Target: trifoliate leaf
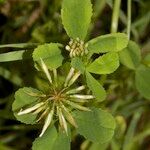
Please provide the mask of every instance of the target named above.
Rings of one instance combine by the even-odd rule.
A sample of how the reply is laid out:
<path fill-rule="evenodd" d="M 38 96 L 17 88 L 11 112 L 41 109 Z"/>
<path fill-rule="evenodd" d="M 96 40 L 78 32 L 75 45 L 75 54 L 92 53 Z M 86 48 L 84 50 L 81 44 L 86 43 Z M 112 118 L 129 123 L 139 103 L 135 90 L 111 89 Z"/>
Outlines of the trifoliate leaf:
<path fill-rule="evenodd" d="M 79 38 L 82 40 L 84 40 L 87 33 L 88 28 L 91 20 L 92 12 L 92 5 L 90 1 L 91 0 L 63 0 L 61 14 L 62 22 L 67 33 L 69 37 L 74 39 L 78 37 Z"/>
<path fill-rule="evenodd" d="M 51 44 L 46 44 L 38 46 L 34 51 L 33 54 L 33 60 L 37 63 L 39 64 L 37 65 L 41 65 L 41 59 L 43 60 L 46 65 L 49 69 L 55 69 L 62 65 L 63 58 L 61 54 L 61 50 L 59 48 L 59 44 L 55 43 L 49 43 Z"/>
<path fill-rule="evenodd" d="M 111 34 L 103 35 L 93 39 L 88 42 L 88 48 L 89 52 L 93 54 L 93 53 L 97 53 L 112 52 L 116 52 L 120 51 L 127 46 L 128 42 L 128 39 L 126 35 L 122 33 L 113 33 Z"/>
<path fill-rule="evenodd" d="M 95 79 L 93 77 L 89 72 L 86 72 L 86 78 L 87 84 L 89 88 L 92 92 L 94 96 L 95 96 L 98 101 L 102 101 L 105 100 L 106 96 L 106 92 L 100 83 Z"/>
<path fill-rule="evenodd" d="M 139 46 L 134 42 L 133 41 L 129 41 L 128 46 L 126 48 L 119 52 L 120 60 L 122 64 L 131 69 L 136 69 L 140 64 L 141 58 L 141 54 Z"/>
<path fill-rule="evenodd" d="M 17 119 L 18 120 L 24 123 L 29 124 L 34 124 L 36 120 L 34 119 L 36 119 L 36 115 L 31 114 L 19 115 L 18 114 L 22 107 L 24 107 L 38 101 L 38 97 L 34 96 L 35 94 L 35 93 L 39 95 L 43 93 L 39 91 L 30 87 L 26 87 L 19 89 L 15 94 L 15 100 L 12 106 L 12 111 L 13 109 L 14 114 Z"/>
<path fill-rule="evenodd" d="M 109 113 L 97 108 L 91 108 L 91 111 L 86 112 L 84 111 L 77 111 L 75 114 L 75 118 L 78 126 L 77 131 L 78 133 L 82 135 L 87 139 L 93 142 L 105 143 L 109 141 L 112 137 L 114 133 L 115 125 L 115 121 L 111 114 L 109 114 Z"/>
<path fill-rule="evenodd" d="M 87 66 L 87 71 L 92 72 L 90 73 L 101 74 L 109 74 L 115 71 L 119 66 L 119 60 L 118 53 L 114 52 L 110 52 L 106 54 L 105 54 L 102 56 L 101 56 L 94 61 L 93 63 L 89 64 L 88 68 Z"/>
<path fill-rule="evenodd" d="M 84 63 L 82 61 L 79 57 L 74 57 L 73 59 L 72 57 L 71 63 L 72 67 L 76 69 L 82 73 L 84 73 L 85 69 Z"/>
<path fill-rule="evenodd" d="M 55 129 L 54 125 L 53 127 L 49 127 L 43 136 L 36 139 L 33 143 L 32 150 L 59 150 L 57 149 L 66 150 L 70 150 L 70 141 L 68 137 L 65 133 L 61 133 L 63 132 L 57 133 L 56 127 Z"/>
<path fill-rule="evenodd" d="M 137 90 L 139 91 L 142 96 L 148 99 L 150 99 L 150 68 L 143 65 L 141 65 L 141 66 L 137 68 L 136 72 L 135 81 Z"/>

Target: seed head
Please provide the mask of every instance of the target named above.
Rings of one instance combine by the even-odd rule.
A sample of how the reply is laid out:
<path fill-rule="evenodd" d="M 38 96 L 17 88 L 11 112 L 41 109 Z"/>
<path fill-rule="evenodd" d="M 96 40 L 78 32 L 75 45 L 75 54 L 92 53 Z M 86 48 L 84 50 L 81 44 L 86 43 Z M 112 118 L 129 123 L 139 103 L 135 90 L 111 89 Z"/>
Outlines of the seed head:
<path fill-rule="evenodd" d="M 27 94 L 33 97 L 37 97 L 38 101 L 24 107 L 22 107 L 18 113 L 18 115 L 24 115 L 26 114 L 37 115 L 36 122 L 37 123 L 44 122 L 42 130 L 40 137 L 44 134 L 47 129 L 54 120 L 58 120 L 60 126 L 62 130 L 66 132 L 66 134 L 68 133 L 67 128 L 67 122 L 69 123 L 77 129 L 77 125 L 71 113 L 74 109 L 77 109 L 83 111 L 90 111 L 90 109 L 83 105 L 89 101 L 89 100 L 94 99 L 94 96 L 90 95 L 86 95 L 82 93 L 81 92 L 86 89 L 85 85 L 78 86 L 74 88 L 70 88 L 76 82 L 80 75 L 80 72 L 75 70 L 74 68 L 71 68 L 68 74 L 60 88 L 56 86 L 55 82 L 57 82 L 59 75 L 57 75 L 57 70 L 50 71 L 42 59 L 41 60 L 41 66 L 49 82 L 50 88 L 49 93 L 43 93 L 39 94 L 32 92 L 34 93 L 32 93 L 28 91 L 23 91 Z M 80 41 L 79 39 L 76 41 Z"/>

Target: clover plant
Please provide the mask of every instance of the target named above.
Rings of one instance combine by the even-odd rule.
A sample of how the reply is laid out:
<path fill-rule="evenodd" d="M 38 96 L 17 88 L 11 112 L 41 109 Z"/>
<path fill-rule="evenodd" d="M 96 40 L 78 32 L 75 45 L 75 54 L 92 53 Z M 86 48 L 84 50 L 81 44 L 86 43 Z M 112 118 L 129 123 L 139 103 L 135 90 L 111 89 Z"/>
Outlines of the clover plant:
<path fill-rule="evenodd" d="M 142 115 L 143 109 L 141 106 L 149 104 L 150 94 L 150 67 L 150 55 L 148 55 L 143 59 L 141 55 L 141 50 L 135 41 L 130 40 L 130 30 L 134 30 L 134 26 L 140 23 L 140 21 L 132 27 L 131 24 L 131 0 L 126 1 L 128 5 L 127 8 L 127 34 L 123 33 L 117 33 L 120 3 L 120 0 L 115 0 L 112 17 L 111 33 L 89 39 L 88 34 L 96 13 L 90 0 L 62 0 L 61 11 L 61 21 L 67 36 L 68 36 L 68 41 L 64 44 L 57 42 L 45 43 L 41 44 L 33 43 L 0 45 L 0 48 L 12 47 L 15 48 L 24 48 L 27 50 L 22 50 L 0 54 L 0 62 L 14 61 L 29 58 L 33 60 L 32 67 L 35 72 L 35 78 L 36 86 L 30 85 L 23 87 L 20 79 L 18 76 L 12 77 L 12 82 L 20 87 L 15 93 L 12 108 L 15 119 L 22 123 L 30 125 L 38 131 L 37 138 L 33 141 L 32 148 L 34 150 L 70 150 L 71 148 L 72 139 L 79 135 L 83 137 L 90 146 L 88 145 L 89 150 L 99 150 L 99 147 L 111 146 L 111 149 L 120 149 L 127 150 L 132 148 L 132 141 L 135 130 L 139 120 Z M 123 102 L 119 99 L 125 96 L 128 100 L 139 93 L 134 92 L 128 95 L 124 95 L 116 98 L 117 102 L 112 102 L 111 109 L 107 107 L 107 96 L 113 91 L 109 91 L 111 86 L 108 88 L 104 80 L 108 77 L 115 75 L 118 81 L 116 85 L 112 83 L 112 87 L 116 86 L 119 87 L 124 81 L 120 83 L 117 70 L 119 67 L 121 76 L 124 76 L 124 72 L 121 70 L 123 65 L 134 79 L 133 83 L 127 81 L 127 90 L 132 89 L 130 86 L 135 86 L 136 89 L 140 94 L 137 99 L 137 103 Z M 135 108 L 138 107 L 137 112 L 133 112 L 133 117 L 126 132 L 126 120 L 121 116 L 123 111 L 127 117 L 131 115 L 130 110 Z M 142 132 L 134 138 L 134 143 L 145 136 L 149 135 L 149 127 L 148 130 Z M 0 75 L 5 73 L 5 78 L 11 78 L 11 72 L 0 67 Z M 121 110 L 119 115 L 114 111 L 120 106 L 125 107 Z M 103 1 L 97 1 L 96 4 L 103 3 Z M 26 70 L 31 78 L 30 70 Z M 119 96 L 121 90 L 116 91 Z M 28 53 L 28 49 L 33 49 Z M 122 110 L 127 108 L 127 112 Z M 121 138 L 117 138 L 117 133 Z M 97 5 L 95 9 L 99 9 Z M 142 98 L 145 98 L 145 102 Z"/>
<path fill-rule="evenodd" d="M 0 45 L 0 48 L 7 48 L 11 51 L 0 54 L 0 61 L 2 68 L 0 65 L 0 76 L 11 82 L 14 87 L 13 94 L 9 95 L 5 98 L 0 98 L 0 121 L 2 120 L 0 127 L 0 140 L 0 149 L 8 149 L 2 144 L 8 143 L 8 148 L 13 143 L 19 150 L 20 146 L 15 145 L 12 141 L 19 140 L 15 138 L 23 135 L 19 133 L 12 134 L 12 130 L 25 130 L 23 134 L 26 133 L 26 129 L 30 131 L 34 130 L 32 138 L 36 137 L 32 144 L 32 150 L 70 150 L 76 144 L 80 145 L 81 150 L 104 150 L 108 149 L 117 150 L 125 150 L 142 149 L 146 148 L 149 139 L 147 137 L 150 135 L 148 115 L 149 111 L 150 89 L 150 55 L 145 50 L 149 45 L 149 41 L 144 41 L 146 35 L 144 31 L 148 31 L 147 28 L 150 18 L 149 7 L 145 15 L 147 5 L 149 3 L 143 0 L 143 2 L 127 0 L 127 16 L 121 6 L 121 0 L 98 0 L 92 1 L 94 5 L 92 5 L 91 0 L 62 0 L 61 10 L 59 7 L 60 0 L 52 2 L 52 6 L 50 1 L 33 1 L 40 4 L 41 8 L 38 8 L 32 15 L 31 8 L 36 9 L 31 5 L 27 6 L 27 10 L 31 13 L 29 19 L 25 10 L 21 11 L 23 16 L 19 17 L 14 13 L 12 17 L 10 13 L 15 2 L 11 3 L 5 0 L 0 0 L 1 8 L 1 13 L 8 14 L 7 18 L 12 20 L 15 18 L 14 22 L 6 23 L 6 27 L 2 26 L 0 33 L 4 30 L 1 42 L 5 41 L 18 41 L 18 35 L 26 32 L 40 15 L 41 9 L 49 13 L 41 17 L 45 23 L 35 25 L 31 31 L 32 40 L 31 43 L 10 44 Z M 112 10 L 112 17 L 110 34 L 103 35 L 92 38 L 95 34 L 91 36 L 90 34 L 94 26 L 93 22 L 98 21 L 98 15 L 107 4 Z M 132 7 L 139 8 L 139 15 L 136 16 L 135 9 L 131 9 L 132 3 L 137 5 Z M 119 30 L 124 33 L 118 33 L 118 21 L 124 23 L 123 31 L 121 23 Z M 47 10 L 44 5 L 48 3 L 51 5 L 48 9 L 54 6 L 56 9 Z M 23 9 L 22 4 L 15 7 L 17 11 Z M 10 130 L 6 136 L 3 136 L 3 130 Z M 21 64 L 18 69 L 19 62 L 7 63 L 7 62 L 20 60 Z M 25 78 L 23 72 L 21 69 L 25 70 L 29 77 Z M 11 126 L 7 125 L 7 119 L 13 122 Z M 12 51 L 8 48 L 18 48 L 20 50 Z M 35 39 L 43 43 L 32 43 Z M 46 32 L 52 27 L 52 34 Z M 12 32 L 15 32 L 15 38 L 12 40 Z M 58 27 L 62 28 L 61 32 L 57 32 Z M 28 146 L 26 141 L 22 138 L 23 143 Z M 60 14 L 54 12 L 59 8 Z M 131 24 L 132 17 L 131 12 L 133 12 L 133 23 Z M 0 88 L 3 95 L 3 84 Z M 142 48 L 135 42 L 136 41 L 142 45 Z M 30 20 L 24 26 L 25 20 Z M 102 27 L 99 32 L 105 32 Z M 59 22 L 59 16 L 61 19 L 61 26 Z M 104 25 L 109 23 L 104 20 Z M 45 41 L 57 41 L 48 43 Z M 8 26 L 13 26 L 11 30 Z M 17 30 L 20 24 L 21 28 Z M 18 0 L 16 3 L 22 2 Z"/>
<path fill-rule="evenodd" d="M 119 56 L 118 52 L 125 48 L 128 43 L 128 39 L 126 35 L 122 33 L 115 33 L 97 37 L 88 41 L 87 42 L 86 38 L 92 15 L 92 5 L 90 0 L 63 0 L 62 5 L 61 14 L 62 22 L 67 34 L 70 38 L 69 44 L 64 45 L 57 43 L 52 43 L 40 45 L 33 50 L 33 60 L 37 71 L 43 73 L 48 83 L 48 88 L 44 91 L 30 87 L 24 87 L 18 90 L 15 94 L 15 100 L 12 107 L 16 118 L 20 121 L 27 124 L 37 124 L 41 125 L 39 136 L 33 143 L 32 149 L 35 150 L 45 149 L 52 150 L 61 148 L 62 149 L 70 149 L 71 135 L 73 130 L 87 139 L 93 142 L 105 143 L 111 139 L 114 133 L 115 127 L 115 121 L 113 117 L 110 113 L 95 106 L 93 103 L 99 103 L 105 100 L 106 96 L 106 91 L 99 81 L 93 76 L 95 74 L 100 75 L 113 73 L 119 66 Z M 68 61 L 66 57 L 62 56 L 62 51 L 66 51 L 70 58 Z M 68 73 L 62 68 L 67 64 Z M 99 58 L 93 58 L 93 54 L 98 54 Z"/>

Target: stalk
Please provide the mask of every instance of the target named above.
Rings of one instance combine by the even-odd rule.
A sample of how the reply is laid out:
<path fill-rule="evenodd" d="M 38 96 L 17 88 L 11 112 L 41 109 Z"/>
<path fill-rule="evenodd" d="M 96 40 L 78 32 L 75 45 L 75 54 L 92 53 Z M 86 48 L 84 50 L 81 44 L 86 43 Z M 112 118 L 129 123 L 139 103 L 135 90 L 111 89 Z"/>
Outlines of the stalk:
<path fill-rule="evenodd" d="M 130 39 L 130 35 L 131 25 L 131 0 L 128 0 L 127 3 L 127 19 L 128 17 L 127 24 L 127 33 L 128 39 Z"/>
<path fill-rule="evenodd" d="M 121 0 L 115 0 L 114 2 L 113 11 L 112 18 L 111 29 L 111 33 L 116 33 L 118 28 L 118 23 L 120 8 Z"/>

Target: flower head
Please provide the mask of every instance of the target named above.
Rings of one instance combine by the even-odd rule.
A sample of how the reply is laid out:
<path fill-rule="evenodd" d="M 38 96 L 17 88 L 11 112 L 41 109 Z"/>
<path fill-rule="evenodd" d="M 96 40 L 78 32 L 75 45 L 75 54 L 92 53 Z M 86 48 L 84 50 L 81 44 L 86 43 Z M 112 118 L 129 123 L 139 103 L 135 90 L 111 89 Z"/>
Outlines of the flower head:
<path fill-rule="evenodd" d="M 70 53 L 70 57 L 81 56 L 86 55 L 88 52 L 87 47 L 88 45 L 83 42 L 85 41 L 83 41 L 78 38 L 74 39 L 71 39 L 69 43 L 66 47 L 66 51 L 67 49 Z"/>
<path fill-rule="evenodd" d="M 74 109 L 77 109 L 83 111 L 90 111 L 90 109 L 85 106 L 82 105 L 87 102 L 88 102 L 89 99 L 93 99 L 94 97 L 93 95 L 89 95 L 81 94 L 82 91 L 86 89 L 86 86 L 84 85 L 79 86 L 75 88 L 71 88 L 71 87 L 76 81 L 79 77 L 80 76 L 80 72 L 75 70 L 74 68 L 71 68 L 62 86 L 61 85 L 61 89 L 57 87 L 57 80 L 58 76 L 57 71 L 55 68 L 51 73 L 48 69 L 46 65 L 42 59 L 41 60 L 41 65 L 42 69 L 46 76 L 48 80 L 50 85 L 50 89 L 48 94 L 43 94 L 45 93 L 39 94 L 29 92 L 25 93 L 31 96 L 38 97 L 38 101 L 36 103 L 32 104 L 25 108 L 21 108 L 19 112 L 18 111 L 18 115 L 31 114 L 37 114 L 37 118 L 36 123 L 40 122 L 44 119 L 44 123 L 42 131 L 40 135 L 40 137 L 43 135 L 54 119 L 55 121 L 59 120 L 59 124 L 62 129 L 67 133 L 67 122 L 68 122 L 75 127 L 77 127 L 77 125 L 71 113 Z"/>

